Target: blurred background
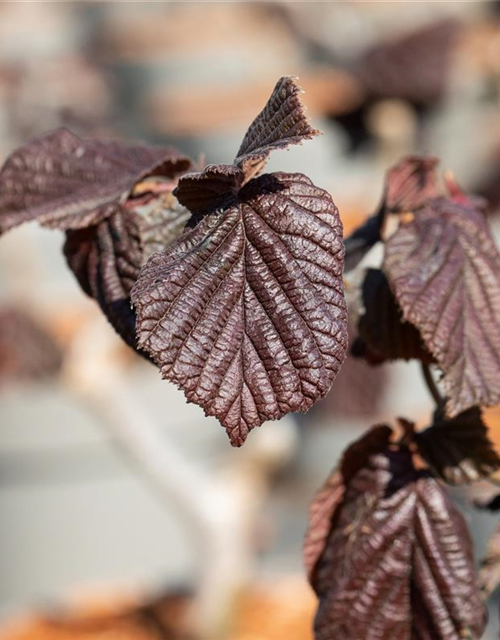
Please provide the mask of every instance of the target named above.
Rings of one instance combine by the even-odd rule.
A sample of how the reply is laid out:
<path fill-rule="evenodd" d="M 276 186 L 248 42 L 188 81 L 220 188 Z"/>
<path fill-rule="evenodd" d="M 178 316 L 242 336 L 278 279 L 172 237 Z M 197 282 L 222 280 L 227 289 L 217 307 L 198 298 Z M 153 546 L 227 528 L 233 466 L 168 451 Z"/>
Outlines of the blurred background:
<path fill-rule="evenodd" d="M 79 288 L 62 255 L 63 235 L 26 224 L 0 240 L 0 639 L 43 638 L 187 638 L 198 630 L 185 613 L 193 605 L 207 637 L 243 640 L 310 640 L 315 601 L 303 575 L 301 549 L 309 502 L 347 444 L 373 424 L 403 415 L 425 425 L 432 406 L 415 364 L 390 364 L 374 369 L 349 358 L 330 395 L 304 416 L 292 416 L 254 431 L 243 449 L 232 449 L 222 428 L 159 376 L 158 371 L 122 345 L 96 306 Z M 463 187 L 490 198 L 494 231 L 500 231 L 500 43 L 500 2 L 341 2 L 78 2 L 0 2 L 0 161 L 29 138 L 63 124 L 80 135 L 171 144 L 196 159 L 203 154 L 207 162 L 231 162 L 247 128 L 282 75 L 299 75 L 311 119 L 325 135 L 270 158 L 269 170 L 301 171 L 332 194 L 348 231 L 378 207 L 385 170 L 407 152 L 423 152 L 439 156 Z M 473 533 L 478 558 L 483 554 L 495 517 L 472 509 L 470 494 L 455 491 Z M 498 636 L 498 602 L 494 602 L 486 639 Z M 488 418 L 496 444 L 500 444 L 500 412 L 491 411 Z"/>

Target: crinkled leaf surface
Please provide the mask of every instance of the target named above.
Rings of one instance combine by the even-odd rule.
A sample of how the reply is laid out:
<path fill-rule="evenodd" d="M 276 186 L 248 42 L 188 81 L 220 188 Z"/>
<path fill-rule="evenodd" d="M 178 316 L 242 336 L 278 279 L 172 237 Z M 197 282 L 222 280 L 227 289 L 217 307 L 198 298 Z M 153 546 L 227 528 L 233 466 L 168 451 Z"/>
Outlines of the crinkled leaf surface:
<path fill-rule="evenodd" d="M 387 240 L 385 248 L 384 270 L 403 314 L 404 319 L 417 327 L 428 350 L 444 373 L 443 379 L 447 398 L 447 413 L 453 417 L 475 405 L 490 406 L 500 402 L 500 256 L 485 217 L 477 209 L 441 198 L 432 200 L 424 207 L 415 212 L 411 219 L 403 219 L 397 231 Z"/>
<path fill-rule="evenodd" d="M 215 415 L 227 430 L 233 445 L 241 445 L 251 429 L 269 419 L 276 419 L 291 411 L 305 411 L 328 391 L 344 359 L 347 345 L 345 304 L 342 279 L 342 231 L 338 212 L 329 194 L 313 185 L 308 178 L 300 174 L 275 173 L 252 180 L 239 195 L 238 202 L 226 210 L 207 216 L 193 229 L 187 232 L 165 253 L 152 256 L 142 271 L 131 295 L 137 313 L 139 346 L 151 354 L 165 377 L 183 389 L 189 401 L 202 405 L 207 415 Z"/>
<path fill-rule="evenodd" d="M 259 174 L 272 150 L 285 149 L 291 145 L 300 143 L 321 133 L 310 125 L 299 97 L 301 91 L 293 76 L 285 76 L 278 81 L 265 107 L 249 127 L 235 159 L 232 165 L 209 165 L 201 172 L 188 174 L 180 179 L 178 187 L 175 192 L 179 202 L 185 206 L 196 216 L 216 209 L 229 201 L 245 183 Z"/>
<path fill-rule="evenodd" d="M 332 516 L 344 497 L 346 486 L 352 478 L 366 463 L 370 456 L 386 449 L 391 438 L 392 430 L 387 425 L 381 425 L 371 429 L 359 439 L 350 445 L 344 453 L 338 470 L 333 472 L 322 487 L 318 490 L 310 507 L 309 518 L 309 524 L 304 543 L 304 561 L 309 578 L 312 582 L 317 562 L 322 556 L 327 538 L 332 526 Z"/>
<path fill-rule="evenodd" d="M 476 481 L 482 477 L 487 477 L 496 471 L 500 466 L 500 460 L 488 435 L 488 429 L 483 421 L 480 408 L 474 407 L 458 415 L 452 419 L 447 419 L 441 410 L 437 410 L 431 427 L 416 433 L 414 438 L 420 454 L 425 460 L 433 473 L 451 484 L 464 484 Z"/>
<path fill-rule="evenodd" d="M 0 173 L 0 233 L 24 222 L 37 219 L 43 225 L 65 230 L 85 227 L 97 223 L 114 212 L 116 204 L 121 204 L 126 200 L 135 184 L 148 175 L 154 175 L 172 177 L 187 170 L 191 165 L 190 160 L 169 147 L 155 147 L 143 145 L 128 145 L 114 141 L 84 140 L 65 129 L 58 129 L 28 143 L 10 155 Z"/>
<path fill-rule="evenodd" d="M 386 277 L 381 270 L 369 268 L 366 272 L 361 286 L 360 301 L 361 312 L 357 323 L 358 336 L 351 348 L 353 355 L 363 358 L 372 364 L 378 364 L 386 360 L 417 358 L 428 363 L 433 361 L 432 357 L 425 348 L 418 330 L 411 324 L 403 320 L 401 310 L 390 288 Z"/>
<path fill-rule="evenodd" d="M 188 400 L 202 406 L 206 414 L 216 416 L 227 431 L 233 446 L 244 442 L 250 430 L 267 420 L 280 418 L 288 412 L 305 411 L 327 393 L 345 357 L 347 344 L 347 318 L 342 277 L 344 251 L 340 218 L 331 197 L 302 174 L 275 173 L 256 178 L 272 149 L 283 149 L 320 133 L 310 126 L 299 98 L 300 90 L 293 77 L 284 77 L 278 82 L 266 106 L 248 129 L 233 165 L 210 165 L 203 172 L 182 176 L 174 193 L 181 204 L 191 209 L 190 229 L 165 253 L 151 256 L 132 291 L 132 301 L 136 310 L 138 345 L 153 357 L 164 377 L 183 389 Z"/>
<path fill-rule="evenodd" d="M 96 225 L 82 229 L 71 230 L 66 233 L 64 252 L 68 263 L 83 290 L 97 301 L 105 315 L 117 332 L 129 346 L 136 348 L 136 318 L 130 302 L 130 293 L 142 266 L 153 253 L 164 250 L 168 246 L 180 235 L 189 217 L 189 212 L 181 206 L 168 193 L 161 197 L 157 197 L 139 205 L 132 205 L 133 201 L 129 201 L 126 206 L 116 205 L 114 212 L 107 218 Z"/>
<path fill-rule="evenodd" d="M 388 638 L 407 639 L 460 640 L 464 638 L 479 639 L 485 626 L 485 615 L 475 578 L 471 542 L 463 519 L 436 480 L 414 468 L 409 450 L 387 448 L 379 453 L 370 456 L 353 476 L 344 480 L 343 496 L 329 505 L 330 525 L 328 534 L 321 533 L 324 544 L 312 574 L 312 584 L 320 600 L 315 623 L 316 640 L 380 640 Z M 343 491 L 335 486 L 338 495 Z"/>
<path fill-rule="evenodd" d="M 118 205 L 113 214 L 98 224 L 84 229 L 68 231 L 64 248 L 64 253 L 68 263 L 83 290 L 97 301 L 105 315 L 117 332 L 129 346 L 135 347 L 135 315 L 130 304 L 130 291 L 138 276 L 142 261 L 142 248 L 140 238 L 140 217 Z"/>

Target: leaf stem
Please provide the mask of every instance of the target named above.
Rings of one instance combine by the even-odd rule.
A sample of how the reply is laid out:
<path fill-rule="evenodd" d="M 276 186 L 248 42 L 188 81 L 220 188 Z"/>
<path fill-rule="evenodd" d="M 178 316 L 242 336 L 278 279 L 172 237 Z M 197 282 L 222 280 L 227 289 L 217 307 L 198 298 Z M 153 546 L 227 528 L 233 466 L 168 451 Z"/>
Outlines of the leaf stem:
<path fill-rule="evenodd" d="M 432 375 L 432 373 L 428 364 L 421 362 L 421 368 L 424 379 L 427 387 L 429 391 L 437 406 L 441 406 L 444 401 L 444 399 L 441 395 Z"/>

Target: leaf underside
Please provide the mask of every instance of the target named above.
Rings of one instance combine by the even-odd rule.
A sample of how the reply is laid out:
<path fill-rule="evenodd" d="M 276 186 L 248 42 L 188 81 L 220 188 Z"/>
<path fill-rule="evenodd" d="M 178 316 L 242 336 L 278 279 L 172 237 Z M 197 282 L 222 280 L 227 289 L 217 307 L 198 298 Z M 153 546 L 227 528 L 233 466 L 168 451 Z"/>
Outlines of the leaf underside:
<path fill-rule="evenodd" d="M 132 348 L 136 348 L 136 317 L 130 301 L 130 292 L 139 275 L 141 267 L 153 253 L 164 250 L 168 246 L 181 234 L 190 214 L 182 207 L 171 202 L 170 197 L 164 198 L 160 197 L 139 206 L 115 206 L 114 213 L 96 225 L 82 229 L 67 231 L 63 250 L 68 263 L 85 293 L 96 300 L 110 323 L 125 342 Z"/>
<path fill-rule="evenodd" d="M 167 251 L 153 256 L 144 268 L 132 292 L 132 300 L 138 316 L 138 345 L 151 354 L 165 377 L 183 389 L 188 400 L 201 405 L 207 414 L 216 416 L 226 428 L 233 445 L 241 445 L 251 429 L 269 419 L 276 419 L 291 411 L 305 411 L 327 392 L 344 359 L 347 344 L 345 304 L 343 294 L 341 225 L 337 210 L 327 193 L 317 188 L 304 175 L 276 173 L 258 178 L 238 204 L 221 213 L 206 217 Z"/>
<path fill-rule="evenodd" d="M 428 363 L 433 361 L 432 357 L 425 348 L 418 330 L 411 324 L 403 320 L 401 310 L 397 303 L 384 274 L 381 270 L 371 268 L 366 271 L 361 287 L 361 305 L 363 309 L 357 324 L 358 336 L 351 348 L 353 355 L 363 358 L 372 364 L 378 364 L 387 360 L 416 358 Z"/>
<path fill-rule="evenodd" d="M 370 456 L 361 469 L 346 479 L 340 471 L 330 482 L 335 496 L 329 518 L 329 532 L 324 534 L 325 517 L 321 520 L 324 545 L 311 576 L 313 586 L 320 600 L 315 622 L 315 640 L 382 640 L 388 638 L 403 640 L 460 640 L 464 638 L 479 639 L 485 625 L 485 613 L 475 579 L 471 542 L 463 519 L 436 480 L 414 468 L 408 450 L 386 449 Z"/>
<path fill-rule="evenodd" d="M 415 440 L 420 454 L 425 460 L 433 473 L 453 485 L 461 485 L 470 483 L 489 476 L 500 468 L 500 459 L 494 448 L 493 444 L 488 437 L 488 430 L 482 419 L 480 408 L 475 407 L 458 415 L 452 419 L 446 419 L 438 409 L 436 413 L 432 426 L 415 434 Z"/>
<path fill-rule="evenodd" d="M 112 141 L 84 140 L 65 129 L 59 129 L 31 141 L 10 155 L 0 173 L 0 233 L 25 222 L 35 219 L 43 225 L 64 230 L 81 228 L 96 224 L 113 213 L 116 204 L 122 204 L 128 197 L 134 185 L 148 175 L 171 177 L 187 170 L 191 165 L 190 160 L 169 147 L 155 147 L 143 145 L 129 145 Z"/>
<path fill-rule="evenodd" d="M 500 257 L 486 220 L 481 212 L 470 206 L 464 206 L 443 198 L 432 200 L 423 208 L 416 211 L 411 221 L 402 221 L 399 228 L 387 241 L 385 248 L 384 270 L 405 319 L 418 329 L 425 345 L 443 372 L 443 380 L 447 398 L 447 414 L 453 417 L 473 406 L 492 406 L 500 401 L 500 267 Z"/>

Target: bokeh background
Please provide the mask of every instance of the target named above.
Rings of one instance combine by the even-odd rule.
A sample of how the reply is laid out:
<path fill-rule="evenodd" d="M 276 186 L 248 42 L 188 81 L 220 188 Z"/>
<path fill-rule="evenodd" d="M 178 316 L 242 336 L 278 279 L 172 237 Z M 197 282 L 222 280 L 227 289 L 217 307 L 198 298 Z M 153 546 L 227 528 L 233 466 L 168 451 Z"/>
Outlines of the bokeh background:
<path fill-rule="evenodd" d="M 0 243 L 0 639 L 107 638 L 149 639 L 186 637 L 185 610 L 194 602 L 212 637 L 245 640 L 309 640 L 315 601 L 302 573 L 301 547 L 310 500 L 346 445 L 373 424 L 403 415 L 425 424 L 432 406 L 416 365 L 398 363 L 372 369 L 349 359 L 330 395 L 305 416 L 292 416 L 253 432 L 243 450 L 232 450 L 221 427 L 159 376 L 157 370 L 123 347 L 94 303 L 81 292 L 61 253 L 63 236 L 28 224 L 4 236 Z M 348 231 L 378 206 L 385 170 L 405 153 L 424 152 L 439 156 L 462 186 L 490 198 L 492 226 L 499 231 L 500 185 L 500 4 L 495 2 L 351 2 L 0 2 L 0 160 L 31 137 L 62 125 L 81 135 L 172 144 L 195 159 L 202 153 L 207 162 L 231 162 L 246 129 L 282 75 L 298 75 L 310 116 L 325 135 L 270 158 L 269 170 L 302 171 L 332 194 Z M 495 517 L 472 509 L 470 492 L 455 492 L 474 535 L 478 559 L 483 554 Z M 498 636 L 498 603 L 493 601 L 487 640 Z M 500 444 L 500 412 L 489 412 L 494 441 Z"/>

